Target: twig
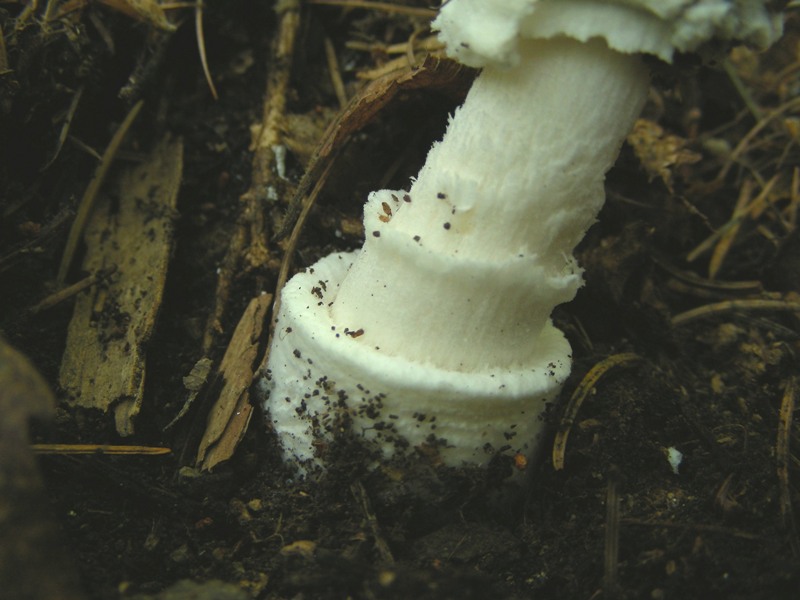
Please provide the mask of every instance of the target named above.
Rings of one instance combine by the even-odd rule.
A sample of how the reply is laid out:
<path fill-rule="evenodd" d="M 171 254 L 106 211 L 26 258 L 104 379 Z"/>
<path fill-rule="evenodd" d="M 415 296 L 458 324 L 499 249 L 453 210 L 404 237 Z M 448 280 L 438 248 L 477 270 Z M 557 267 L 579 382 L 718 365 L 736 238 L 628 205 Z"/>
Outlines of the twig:
<path fill-rule="evenodd" d="M 749 216 L 754 219 L 761 215 L 769 204 L 769 194 L 780 176 L 776 175 L 767 182 L 757 196 L 750 202 L 750 196 L 753 186 L 752 180 L 747 179 L 741 187 L 739 197 L 730 220 L 700 244 L 687 255 L 687 261 L 692 262 L 702 254 L 714 247 L 709 267 L 709 276 L 712 280 L 718 272 L 745 218 Z"/>
<path fill-rule="evenodd" d="M 723 69 L 739 94 L 752 116 L 758 121 L 763 118 L 763 112 L 754 99 L 751 92 L 743 82 L 730 58 L 726 58 L 722 63 Z"/>
<path fill-rule="evenodd" d="M 689 310 L 674 316 L 671 321 L 673 326 L 681 326 L 700 319 L 723 315 L 736 312 L 755 312 L 759 311 L 772 312 L 795 312 L 800 313 L 800 302 L 793 302 L 782 300 L 751 299 L 749 300 L 730 300 L 703 306 Z"/>
<path fill-rule="evenodd" d="M 586 374 L 568 401 L 553 444 L 552 461 L 555 471 L 564 469 L 566 443 L 573 424 L 583 402 L 597 385 L 601 379 L 613 369 L 621 367 L 627 367 L 642 361 L 641 357 L 633 353 L 624 353 L 611 356 L 594 365 Z"/>
<path fill-rule="evenodd" d="M 791 548 L 795 558 L 800 558 L 800 540 L 798 536 L 791 498 L 791 491 L 789 483 L 790 444 L 794 413 L 797 382 L 795 377 L 789 377 L 781 403 L 779 418 L 776 446 L 777 472 L 779 482 L 781 515 L 788 534 Z"/>
<path fill-rule="evenodd" d="M 403 55 L 408 54 L 410 39 L 406 41 L 388 45 L 383 43 L 373 42 L 365 42 L 358 40 L 349 40 L 345 42 L 345 47 L 349 49 L 373 53 L 376 52 L 388 55 Z M 444 44 L 438 40 L 438 36 L 431 35 L 418 41 L 414 38 L 414 49 L 418 51 L 432 52 L 444 49 Z"/>
<path fill-rule="evenodd" d="M 71 227 L 56 279 L 58 285 L 62 285 L 66 278 L 76 249 L 93 206 L 98 192 L 104 182 L 109 169 L 127 133 L 142 107 L 144 101 L 140 100 L 133 106 L 116 132 L 105 151 L 101 162 L 98 166 L 86 190 L 79 206 L 78 211 Z"/>
<path fill-rule="evenodd" d="M 620 523 L 627 525 L 634 525 L 651 527 L 656 528 L 672 528 L 701 531 L 705 532 L 722 534 L 749 540 L 760 540 L 764 537 L 752 533 L 736 529 L 716 525 L 693 523 L 684 523 L 656 520 L 647 520 L 635 518 L 623 518 Z"/>
<path fill-rule="evenodd" d="M 794 98 L 769 113 L 765 116 L 745 135 L 731 152 L 727 159 L 725 164 L 716 178 L 715 183 L 721 183 L 739 157 L 746 151 L 753 140 L 771 121 L 794 108 L 800 107 L 800 98 Z"/>
<path fill-rule="evenodd" d="M 78 149 L 99 162 L 102 161 L 102 156 L 93 148 L 84 142 L 80 139 L 73 135 L 69 135 L 68 138 L 73 145 Z"/>
<path fill-rule="evenodd" d="M 417 8 L 394 4 L 387 2 L 383 2 L 364 0 L 308 0 L 309 4 L 319 5 L 338 6 L 353 8 L 361 8 L 397 14 L 404 14 L 410 16 L 422 17 L 431 19 L 436 16 L 437 11 L 433 9 Z"/>
<path fill-rule="evenodd" d="M 345 108 L 348 102 L 347 94 L 345 88 L 341 74 L 335 49 L 331 40 L 328 36 L 324 36 L 324 46 L 327 64 L 332 84 L 341 109 Z"/>
<path fill-rule="evenodd" d="M 692 293 L 704 297 L 712 296 L 725 297 L 757 294 L 763 292 L 763 285 L 759 280 L 729 281 L 712 280 L 704 278 L 691 271 L 681 269 L 667 261 L 663 256 L 653 256 L 652 261 L 675 279 L 685 285 L 682 291 L 688 290 Z"/>
<path fill-rule="evenodd" d="M 212 78 L 208 64 L 204 37 L 203 16 L 203 2 L 199 0 L 195 6 L 195 28 L 199 54 L 203 72 L 209 88 L 214 100 L 218 100 L 218 93 Z"/>
<path fill-rule="evenodd" d="M 798 209 L 800 206 L 800 167 L 795 167 L 793 171 L 792 180 L 790 190 L 790 203 L 787 209 L 787 222 L 790 229 L 792 232 L 797 226 L 797 219 Z"/>
<path fill-rule="evenodd" d="M 116 266 L 112 266 L 107 269 L 91 274 L 75 283 L 60 290 L 48 296 L 28 310 L 29 314 L 33 315 L 48 309 L 92 286 L 102 279 L 106 278 L 116 270 Z"/>
<path fill-rule="evenodd" d="M 369 525 L 373 536 L 375 546 L 383 562 L 387 564 L 394 564 L 394 558 L 388 545 L 381 533 L 379 524 L 371 505 L 369 497 L 366 490 L 360 481 L 355 481 L 351 486 L 351 492 L 358 503 L 365 519 Z"/>
<path fill-rule="evenodd" d="M 3 32 L 2 27 L 0 27 L 0 75 L 10 72 L 10 65 L 9 65 L 4 33 Z"/>
<path fill-rule="evenodd" d="M 272 46 L 270 59 L 271 69 L 268 75 L 260 132 L 253 144 L 252 176 L 250 188 L 242 195 L 240 215 L 223 261 L 220 265 L 215 294 L 214 306 L 206 324 L 203 340 L 203 353 L 208 355 L 221 328 L 221 321 L 227 307 L 233 282 L 245 262 L 245 269 L 256 268 L 264 264 L 269 255 L 266 244 L 265 221 L 266 190 L 274 184 L 275 147 L 280 145 L 295 44 L 300 23 L 299 2 L 292 1 L 281 3 L 280 23 Z M 263 288 L 263 282 L 257 277 L 256 288 Z"/>
<path fill-rule="evenodd" d="M 148 456 L 165 455 L 171 453 L 171 449 L 167 447 L 160 447 L 129 445 L 74 444 L 31 444 L 31 448 L 36 454 L 51 455 L 82 455 L 95 454 L 118 455 L 131 455 Z"/>

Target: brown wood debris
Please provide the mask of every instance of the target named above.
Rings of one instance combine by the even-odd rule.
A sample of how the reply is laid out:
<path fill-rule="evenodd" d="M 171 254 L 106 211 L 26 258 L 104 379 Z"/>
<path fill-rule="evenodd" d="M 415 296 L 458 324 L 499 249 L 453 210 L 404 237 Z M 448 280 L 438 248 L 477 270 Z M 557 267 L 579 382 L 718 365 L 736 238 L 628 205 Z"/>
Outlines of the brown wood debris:
<path fill-rule="evenodd" d="M 131 435 L 134 430 L 134 419 L 140 409 L 145 378 L 145 353 L 147 343 L 153 331 L 161 302 L 173 237 L 172 227 L 182 171 L 182 141 L 164 139 L 142 164 L 125 170 L 119 178 L 116 195 L 107 194 L 94 210 L 85 233 L 87 252 L 83 265 L 83 270 L 93 273 L 115 266 L 117 270 L 107 281 L 78 294 L 68 333 L 66 348 L 60 368 L 59 381 L 72 405 L 114 413 L 116 428 L 120 435 Z"/>
<path fill-rule="evenodd" d="M 251 300 L 238 324 L 218 370 L 217 379 L 222 381 L 221 390 L 208 414 L 206 429 L 199 447 L 196 460 L 197 465 L 205 470 L 210 470 L 216 465 L 230 458 L 244 435 L 252 415 L 253 406 L 250 402 L 250 391 L 259 350 L 259 343 L 266 323 L 266 319 L 272 300 L 271 294 L 264 294 Z"/>

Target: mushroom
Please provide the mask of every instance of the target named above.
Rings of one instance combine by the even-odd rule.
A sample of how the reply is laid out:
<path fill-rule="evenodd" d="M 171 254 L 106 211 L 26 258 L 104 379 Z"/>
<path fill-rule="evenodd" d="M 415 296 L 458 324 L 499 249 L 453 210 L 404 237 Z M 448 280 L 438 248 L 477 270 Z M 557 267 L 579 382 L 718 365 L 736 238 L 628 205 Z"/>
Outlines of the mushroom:
<path fill-rule="evenodd" d="M 284 286 L 274 339 L 264 373 L 265 407 L 287 460 L 304 470 L 324 464 L 323 446 L 341 433 L 358 437 L 384 457 L 418 451 L 445 464 L 483 466 L 499 455 L 533 458 L 543 431 L 543 413 L 556 398 L 572 366 L 570 345 L 549 319 L 554 306 L 571 300 L 582 283 L 582 273 L 571 254 L 604 203 L 604 178 L 645 101 L 650 77 L 640 55 L 651 54 L 669 63 L 674 53 L 698 50 L 712 39 L 741 40 L 765 47 L 780 35 L 781 21 L 759 2 L 743 0 L 451 0 L 443 5 L 434 24 L 452 57 L 482 69 L 464 103 L 451 118 L 444 139 L 434 145 L 410 190 L 372 192 L 364 209 L 365 243 L 359 252 L 330 255 L 294 277 Z"/>

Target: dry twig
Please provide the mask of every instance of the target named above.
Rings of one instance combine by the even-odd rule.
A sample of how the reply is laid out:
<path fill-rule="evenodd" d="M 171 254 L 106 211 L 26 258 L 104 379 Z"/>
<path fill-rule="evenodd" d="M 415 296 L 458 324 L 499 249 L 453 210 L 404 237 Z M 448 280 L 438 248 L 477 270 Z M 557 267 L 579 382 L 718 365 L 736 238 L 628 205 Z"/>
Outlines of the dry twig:
<path fill-rule="evenodd" d="M 394 558 L 388 544 L 381 533 L 378 520 L 372 508 L 368 493 L 360 481 L 357 481 L 351 484 L 351 491 L 354 497 L 357 501 L 364 517 L 370 527 L 375 546 L 382 561 L 386 564 L 394 564 Z"/>
<path fill-rule="evenodd" d="M 198 50 L 204 75 L 210 91 L 214 99 L 218 100 L 218 93 L 212 78 L 208 64 L 205 43 L 203 20 L 203 6 L 202 2 L 198 1 L 195 7 L 195 24 L 196 38 L 198 46 Z"/>
<path fill-rule="evenodd" d="M 744 154 L 750 149 L 753 142 L 762 130 L 772 123 L 773 120 L 794 109 L 800 108 L 800 98 L 793 98 L 767 114 L 746 134 L 742 138 L 730 154 L 715 180 L 714 184 L 721 184 L 731 169 Z"/>
<path fill-rule="evenodd" d="M 39 444 L 31 444 L 31 448 L 36 454 L 45 455 L 85 455 L 94 454 L 117 455 L 154 456 L 166 455 L 171 453 L 171 449 L 166 447 L 141 446 L 137 445 L 112 445 L 90 444 L 54 444 L 43 443 Z"/>
<path fill-rule="evenodd" d="M 431 19 L 436 16 L 437 11 L 433 9 L 417 8 L 390 3 L 366 0 L 308 0 L 309 4 L 335 6 L 339 6 L 351 8 L 361 8 L 384 12 L 392 14 L 404 14 L 408 16 L 422 17 Z"/>
<path fill-rule="evenodd" d="M 251 186 L 241 197 L 241 211 L 225 256 L 219 267 L 213 310 L 208 319 L 203 336 L 203 354 L 208 355 L 213 347 L 216 337 L 222 330 L 221 320 L 227 308 L 232 284 L 244 262 L 244 270 L 248 271 L 263 265 L 268 257 L 264 208 L 267 201 L 267 189 L 278 187 L 274 170 L 276 160 L 275 151 L 282 143 L 282 127 L 284 119 L 295 44 L 300 23 L 299 2 L 293 1 L 280 4 L 280 21 L 271 52 L 270 63 L 261 122 L 254 133 Z M 257 278 L 256 285 L 259 289 L 263 287 L 263 279 Z"/>
<path fill-rule="evenodd" d="M 745 300 L 730 300 L 703 306 L 689 310 L 674 316 L 671 320 L 673 326 L 685 325 L 699 319 L 725 315 L 738 312 L 791 312 L 800 313 L 800 303 L 786 300 L 752 299 Z"/>
<path fill-rule="evenodd" d="M 72 297 L 82 291 L 94 285 L 99 281 L 107 277 L 116 271 L 116 266 L 112 264 L 109 268 L 93 273 L 71 285 L 61 289 L 45 298 L 29 309 L 28 313 L 32 315 L 48 309 Z"/>
<path fill-rule="evenodd" d="M 633 353 L 623 353 L 610 356 L 596 364 L 588 371 L 575 390 L 567 403 L 554 441 L 552 455 L 552 462 L 555 470 L 562 470 L 564 466 L 566 445 L 569 434 L 583 402 L 596 387 L 600 380 L 613 369 L 623 367 L 628 367 L 641 361 L 641 357 Z"/>
<path fill-rule="evenodd" d="M 791 490 L 789 480 L 789 465 L 791 456 L 790 447 L 791 434 L 794 421 L 795 398 L 797 385 L 797 377 L 789 377 L 781 403 L 776 444 L 777 473 L 779 482 L 781 515 L 786 528 L 793 554 L 796 558 L 800 558 L 800 540 L 798 536 L 791 497 Z"/>

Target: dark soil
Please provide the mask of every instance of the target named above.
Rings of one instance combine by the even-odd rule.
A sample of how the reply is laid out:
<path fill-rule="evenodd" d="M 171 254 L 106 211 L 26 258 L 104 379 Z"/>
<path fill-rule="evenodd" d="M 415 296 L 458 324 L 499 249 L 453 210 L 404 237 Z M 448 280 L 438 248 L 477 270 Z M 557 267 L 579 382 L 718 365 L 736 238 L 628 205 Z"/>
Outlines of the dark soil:
<path fill-rule="evenodd" d="M 134 101 L 146 102 L 118 160 L 134 160 L 167 131 L 184 138 L 185 154 L 175 245 L 156 333 L 149 343 L 145 401 L 133 439 L 117 437 L 111 417 L 61 403 L 56 420 L 35 422 L 33 442 L 162 445 L 173 450 L 165 456 L 49 455 L 38 458 L 52 512 L 64 534 L 62 556 L 79 574 L 87 599 L 156 595 L 181 580 L 223 580 L 252 598 L 797 598 L 800 588 L 800 544 L 792 512 L 799 507 L 798 428 L 791 401 L 798 392 L 799 311 L 727 307 L 683 324 L 673 317 L 694 308 L 731 300 L 771 300 L 797 304 L 800 291 L 800 241 L 797 230 L 800 113 L 796 21 L 790 21 L 784 39 L 765 55 L 736 51 L 718 65 L 683 59 L 675 69 L 659 69 L 645 114 L 700 160 L 671 160 L 659 176 L 628 145 L 608 177 L 608 204 L 577 253 L 587 281 L 575 302 L 558 308 L 554 318 L 572 342 L 576 364 L 561 398 L 566 401 L 595 364 L 625 352 L 639 357 L 607 371 L 580 406 L 566 444 L 565 469 L 556 472 L 549 457 L 565 403 L 551 411 L 552 434 L 539 461 L 529 464 L 522 489 L 504 482 L 509 464 L 483 472 L 404 464 L 368 472 L 359 449 L 346 440 L 329 449 L 332 466 L 326 473 L 298 483 L 284 465 L 259 408 L 233 458 L 207 473 L 193 468 L 194 451 L 212 399 L 208 391 L 173 428 L 165 429 L 188 397 L 182 379 L 202 355 L 202 337 L 215 300 L 216 278 L 251 178 L 250 126 L 260 120 L 277 17 L 267 2 L 211 0 L 205 8 L 205 45 L 220 100 L 212 99 L 199 64 L 191 8 L 172 11 L 180 27 L 170 37 L 103 2 L 82 6 L 48 27 L 39 13 L 24 22 L 22 4 L 0 3 L 0 23 L 9 67 L 0 73 L 0 326 L 5 340 L 28 356 L 58 396 L 58 372 L 73 300 L 33 315 L 25 310 L 50 294 L 74 211 L 98 163 L 84 148 L 102 151 Z M 459 100 L 424 89 L 399 95 L 346 145 L 307 223 L 293 263 L 301 268 L 332 249 L 358 248 L 360 237 L 342 225 L 356 222 L 369 189 L 406 186 Z M 326 61 L 324 38 L 331 39 L 350 95 L 361 86 L 355 72 L 376 66 L 386 57 L 349 48 L 347 42 L 401 43 L 427 22 L 417 16 L 304 4 L 287 110 L 313 124 L 309 150 L 294 149 L 287 154 L 287 178 L 296 186 L 317 140 L 338 108 Z M 291 194 L 268 206 L 268 261 L 238 274 L 210 356 L 218 362 L 250 297 L 274 289 L 283 247 L 272 239 Z M 756 196 L 776 177 L 764 210 L 745 210 L 715 278 L 707 277 L 715 245 L 690 263 L 686 256 L 714 232 L 730 226 L 743 185 L 749 180 Z M 719 181 L 726 156 L 762 119 L 767 120 Z M 65 115 L 78 89 L 82 94 L 66 140 L 53 161 Z M 202 587 L 181 597 L 225 597 L 216 588 Z M 684 456 L 674 471 L 667 458 L 671 448 Z M 651 151 L 663 150 L 663 139 L 652 138 Z M 85 276 L 76 265 L 67 284 Z M 745 95 L 761 112 L 748 111 Z"/>

